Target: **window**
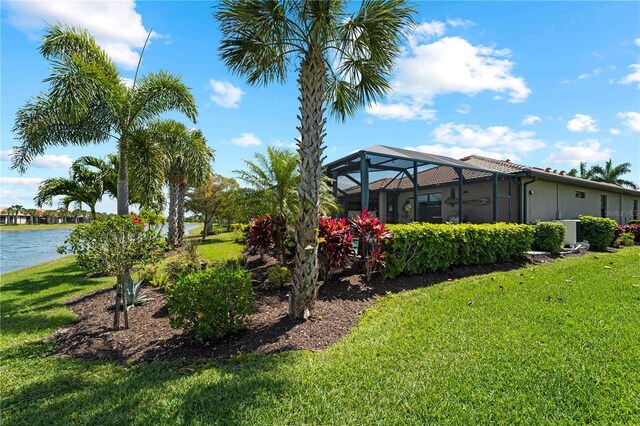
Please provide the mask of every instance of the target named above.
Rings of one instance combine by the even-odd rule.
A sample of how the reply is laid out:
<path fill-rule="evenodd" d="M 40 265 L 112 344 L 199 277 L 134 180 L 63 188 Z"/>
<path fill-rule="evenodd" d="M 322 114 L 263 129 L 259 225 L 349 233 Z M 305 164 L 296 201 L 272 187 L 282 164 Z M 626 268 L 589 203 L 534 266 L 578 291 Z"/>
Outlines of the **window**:
<path fill-rule="evenodd" d="M 586 195 L 587 194 L 583 191 L 577 191 L 576 190 L 575 195 L 576 198 L 585 199 Z"/>
<path fill-rule="evenodd" d="M 442 193 L 433 193 L 418 196 L 419 215 L 418 220 L 426 222 L 442 222 Z"/>
<path fill-rule="evenodd" d="M 638 204 L 638 200 L 634 200 L 633 203 L 633 213 L 632 211 L 633 220 L 638 220 L 638 209 L 639 211 Z"/>
<path fill-rule="evenodd" d="M 606 217 L 607 209 L 607 196 L 605 195 L 601 195 L 600 200 L 601 198 L 601 217 Z"/>

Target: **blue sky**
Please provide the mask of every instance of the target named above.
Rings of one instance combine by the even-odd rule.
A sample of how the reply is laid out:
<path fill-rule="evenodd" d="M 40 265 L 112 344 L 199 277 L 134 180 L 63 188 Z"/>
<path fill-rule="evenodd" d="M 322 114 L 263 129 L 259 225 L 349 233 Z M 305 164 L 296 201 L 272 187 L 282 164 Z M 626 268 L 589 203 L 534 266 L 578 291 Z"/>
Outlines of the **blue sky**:
<path fill-rule="evenodd" d="M 328 161 L 377 143 L 456 157 L 474 154 L 506 159 L 529 165 L 569 170 L 583 160 L 591 164 L 612 158 L 614 163 L 629 162 L 633 165 L 630 179 L 640 183 L 640 2 L 417 2 L 417 26 L 410 34 L 392 80 L 394 91 L 387 100 L 365 109 L 344 123 L 329 121 L 326 140 Z M 69 163 L 81 155 L 104 155 L 115 150 L 115 142 L 89 147 L 54 147 L 34 162 L 28 172 L 21 176 L 10 169 L 9 156 L 11 147 L 17 144 L 11 131 L 16 110 L 46 86 L 41 82 L 48 74 L 47 64 L 37 52 L 45 23 L 58 21 L 87 28 L 116 61 L 124 77 L 131 78 L 148 29 L 155 31 L 142 63 L 142 73 L 167 69 L 181 76 L 191 88 L 199 106 L 199 126 L 215 152 L 215 172 L 230 176 L 258 151 L 264 151 L 267 145 L 292 145 L 296 136 L 297 92 L 294 73 L 285 86 L 254 87 L 247 85 L 242 77 L 230 73 L 216 56 L 220 35 L 211 14 L 212 2 L 63 2 L 27 2 L 2 2 L 1 67 L 1 205 L 30 205 L 39 180 L 49 177 L 66 175 Z M 115 201 L 105 199 L 98 208 L 114 212 Z"/>

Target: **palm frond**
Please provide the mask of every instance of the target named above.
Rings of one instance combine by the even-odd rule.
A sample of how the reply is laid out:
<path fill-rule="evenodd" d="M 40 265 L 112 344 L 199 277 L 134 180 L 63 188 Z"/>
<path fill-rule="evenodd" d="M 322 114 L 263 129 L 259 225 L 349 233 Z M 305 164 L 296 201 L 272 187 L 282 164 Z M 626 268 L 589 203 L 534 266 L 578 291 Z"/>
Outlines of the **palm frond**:
<path fill-rule="evenodd" d="M 174 110 L 182 113 L 195 123 L 197 118 L 197 109 L 195 101 L 189 87 L 185 85 L 180 77 L 163 70 L 157 73 L 151 73 L 138 79 L 138 84 L 132 95 L 129 117 L 129 121 L 147 121 L 163 113 Z"/>

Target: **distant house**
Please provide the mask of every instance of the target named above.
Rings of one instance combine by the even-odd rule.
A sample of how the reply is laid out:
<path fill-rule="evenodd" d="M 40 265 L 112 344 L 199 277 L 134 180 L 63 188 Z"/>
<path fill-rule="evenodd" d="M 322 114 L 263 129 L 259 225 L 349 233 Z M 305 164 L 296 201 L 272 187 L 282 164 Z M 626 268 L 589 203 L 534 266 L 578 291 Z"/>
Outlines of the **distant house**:
<path fill-rule="evenodd" d="M 21 224 L 25 224 L 29 223 L 30 216 L 23 211 L 19 211 L 16 216 L 16 212 L 4 207 L 0 207 L 0 225 Z"/>
<path fill-rule="evenodd" d="M 485 223 L 498 221 L 526 223 L 541 220 L 575 219 L 579 214 L 608 217 L 622 223 L 638 218 L 640 191 L 614 185 L 569 176 L 563 171 L 521 165 L 508 160 L 500 160 L 474 155 L 458 159 L 391 147 L 376 145 L 346 156 L 327 165 L 327 174 L 334 179 L 334 193 L 348 215 L 356 213 L 364 206 L 377 213 L 382 220 L 393 224 L 412 221 Z"/>

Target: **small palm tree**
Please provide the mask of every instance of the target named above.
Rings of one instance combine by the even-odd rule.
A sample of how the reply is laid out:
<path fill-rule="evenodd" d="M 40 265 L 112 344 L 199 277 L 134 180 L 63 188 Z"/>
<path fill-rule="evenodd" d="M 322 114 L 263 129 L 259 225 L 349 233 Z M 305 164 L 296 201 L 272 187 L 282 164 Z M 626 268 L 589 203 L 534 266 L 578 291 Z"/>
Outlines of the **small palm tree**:
<path fill-rule="evenodd" d="M 9 208 L 13 211 L 14 215 L 14 225 L 18 225 L 18 217 L 21 212 L 22 214 L 23 206 L 21 205 L 14 205 Z"/>
<path fill-rule="evenodd" d="M 149 158 L 148 164 L 156 164 L 158 171 L 154 174 L 166 182 L 169 188 L 168 243 L 174 247 L 182 247 L 184 232 L 185 198 L 189 189 L 202 183 L 211 174 L 211 163 L 213 159 L 213 150 L 206 145 L 206 140 L 201 131 L 187 128 L 184 124 L 173 120 L 158 120 L 153 122 L 143 131 L 136 135 L 136 143 L 144 146 Z"/>
<path fill-rule="evenodd" d="M 294 278 L 290 301 L 290 312 L 294 317 L 307 319 L 313 310 L 318 291 L 317 228 L 325 132 L 325 111 L 328 107 L 333 115 L 342 120 L 355 114 L 358 108 L 383 97 L 391 89 L 388 79 L 393 69 L 395 58 L 401 52 L 400 41 L 408 25 L 412 23 L 413 9 L 402 0 L 371 0 L 361 3 L 359 10 L 352 14 L 347 12 L 347 2 L 334 0 L 289 2 L 272 0 L 235 1 L 224 0 L 215 15 L 219 22 L 222 35 L 220 57 L 232 71 L 245 76 L 250 84 L 265 85 L 275 81 L 284 83 L 292 66 L 297 71 L 300 96 L 300 120 L 298 145 L 300 178 L 298 186 L 299 202 L 299 213 L 296 229 L 296 253 L 294 261 Z"/>
<path fill-rule="evenodd" d="M 71 178 L 50 178 L 43 181 L 39 186 L 37 194 L 34 198 L 34 202 L 38 208 L 46 204 L 51 205 L 53 201 L 54 197 L 64 196 L 61 205 L 68 209 L 70 204 L 75 203 L 78 205 L 85 204 L 90 208 L 92 219 L 96 218 L 95 206 L 102 198 L 104 191 L 101 177 L 98 173 L 90 171 L 89 169 L 74 162 L 71 168 Z"/>
<path fill-rule="evenodd" d="M 237 176 L 256 190 L 262 192 L 262 197 L 268 209 L 266 213 L 270 215 L 274 221 L 276 228 L 275 238 L 282 262 L 285 263 L 285 243 L 288 224 L 291 218 L 298 211 L 298 195 L 296 190 L 299 180 L 299 175 L 297 170 L 298 158 L 295 152 L 284 148 L 279 148 L 268 146 L 266 156 L 260 152 L 254 155 L 255 161 L 245 160 L 246 170 L 238 170 L 234 172 Z"/>
<path fill-rule="evenodd" d="M 631 172 L 631 164 L 627 162 L 614 166 L 611 159 L 606 162 L 604 167 L 596 165 L 591 168 L 591 171 L 593 175 L 592 180 L 602 182 L 614 184 L 620 186 L 625 186 L 634 189 L 638 189 L 638 185 L 630 180 L 621 179 L 621 176 Z"/>

